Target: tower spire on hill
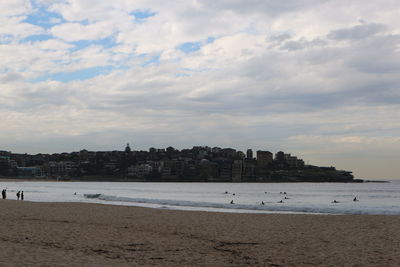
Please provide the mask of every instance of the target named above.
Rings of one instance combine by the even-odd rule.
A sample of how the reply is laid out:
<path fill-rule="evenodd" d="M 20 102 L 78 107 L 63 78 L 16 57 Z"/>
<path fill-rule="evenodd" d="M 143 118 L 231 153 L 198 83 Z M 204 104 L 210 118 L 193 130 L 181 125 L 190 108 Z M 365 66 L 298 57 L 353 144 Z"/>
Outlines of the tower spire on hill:
<path fill-rule="evenodd" d="M 129 153 L 127 154 L 131 153 L 131 149 L 129 144 L 128 142 L 125 149 L 125 153 Z"/>

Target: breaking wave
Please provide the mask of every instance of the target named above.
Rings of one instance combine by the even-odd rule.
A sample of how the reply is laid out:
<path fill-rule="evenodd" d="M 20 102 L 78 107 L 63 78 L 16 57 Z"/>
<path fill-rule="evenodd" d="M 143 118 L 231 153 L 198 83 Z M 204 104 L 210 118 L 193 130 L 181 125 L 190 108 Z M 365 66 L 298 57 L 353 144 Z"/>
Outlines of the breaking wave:
<path fill-rule="evenodd" d="M 247 209 L 251 210 L 258 209 L 255 205 L 246 205 L 234 204 L 236 205 L 228 204 L 217 203 L 203 202 L 199 202 L 183 200 L 175 200 L 157 199 L 139 198 L 121 197 L 102 194 L 84 194 L 84 197 L 88 199 L 96 199 L 101 200 L 107 202 L 121 202 L 132 203 L 151 204 L 166 205 L 171 206 L 194 207 L 216 208 L 233 209 Z"/>
<path fill-rule="evenodd" d="M 265 205 L 255 204 L 238 204 L 222 203 L 200 202 L 181 200 L 154 199 L 142 198 L 119 197 L 103 194 L 84 194 L 85 199 L 98 200 L 103 203 L 118 204 L 124 203 L 130 205 L 150 204 L 158 206 L 159 208 L 188 207 L 200 210 L 207 210 L 211 211 L 220 209 L 242 211 L 242 212 L 249 211 L 263 212 L 267 213 L 270 212 L 301 213 L 324 214 L 370 214 L 371 212 L 377 214 L 385 214 L 387 212 L 366 210 L 364 211 L 350 209 L 338 211 L 337 209 L 326 206 L 322 207 L 312 206 L 291 206 L 274 202 L 265 202 Z"/>

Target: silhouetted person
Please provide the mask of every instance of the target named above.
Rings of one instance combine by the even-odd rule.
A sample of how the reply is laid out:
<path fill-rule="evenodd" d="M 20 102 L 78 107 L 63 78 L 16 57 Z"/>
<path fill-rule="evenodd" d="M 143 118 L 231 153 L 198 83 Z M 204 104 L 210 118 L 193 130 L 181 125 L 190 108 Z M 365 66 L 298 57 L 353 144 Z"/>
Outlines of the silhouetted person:
<path fill-rule="evenodd" d="M 234 204 L 234 202 L 235 201 L 231 200 L 230 204 Z"/>
<path fill-rule="evenodd" d="M 265 205 L 265 204 L 262 200 L 261 205 Z"/>
<path fill-rule="evenodd" d="M 358 201 L 358 200 L 355 196 L 353 200 L 354 202 Z"/>
<path fill-rule="evenodd" d="M 16 195 L 18 200 L 20 199 L 20 194 L 21 194 L 19 190 Z"/>
<path fill-rule="evenodd" d="M 22 190 L 21 195 L 21 200 L 24 200 L 24 192 Z"/>
<path fill-rule="evenodd" d="M 3 189 L 2 192 L 2 199 L 6 199 L 6 189 Z"/>
<path fill-rule="evenodd" d="M 283 203 L 283 200 L 281 200 L 277 203 Z"/>

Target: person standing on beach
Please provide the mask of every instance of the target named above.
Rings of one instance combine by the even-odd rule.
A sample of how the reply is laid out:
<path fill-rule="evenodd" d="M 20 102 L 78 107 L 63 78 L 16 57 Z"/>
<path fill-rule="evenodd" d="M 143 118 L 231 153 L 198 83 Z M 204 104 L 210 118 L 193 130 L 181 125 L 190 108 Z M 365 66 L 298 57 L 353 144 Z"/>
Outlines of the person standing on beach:
<path fill-rule="evenodd" d="M 6 189 L 3 189 L 2 192 L 2 199 L 6 199 Z"/>
<path fill-rule="evenodd" d="M 24 200 L 24 192 L 22 190 L 21 195 L 21 200 Z"/>
<path fill-rule="evenodd" d="M 20 191 L 18 191 L 16 195 L 18 200 L 20 199 Z"/>

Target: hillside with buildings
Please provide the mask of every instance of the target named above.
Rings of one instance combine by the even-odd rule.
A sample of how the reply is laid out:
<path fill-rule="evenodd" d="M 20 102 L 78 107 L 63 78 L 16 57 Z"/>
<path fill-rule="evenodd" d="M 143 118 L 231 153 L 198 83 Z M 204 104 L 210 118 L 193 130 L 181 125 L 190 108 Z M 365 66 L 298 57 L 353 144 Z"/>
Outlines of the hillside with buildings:
<path fill-rule="evenodd" d="M 258 150 L 254 156 L 250 148 L 245 153 L 231 148 L 225 148 L 202 146 L 195 146 L 190 149 L 178 150 L 172 147 L 164 149 L 151 148 L 147 151 L 132 151 L 128 143 L 124 151 L 92 151 L 82 150 L 78 152 L 47 154 L 19 154 L 6 151 L 0 151 L 0 177 L 17 178 L 72 180 L 116 181 L 187 182 L 357 182 L 349 171 L 337 170 L 333 167 L 320 167 L 305 164 L 303 160 L 281 151 L 274 154 L 268 151 Z"/>

